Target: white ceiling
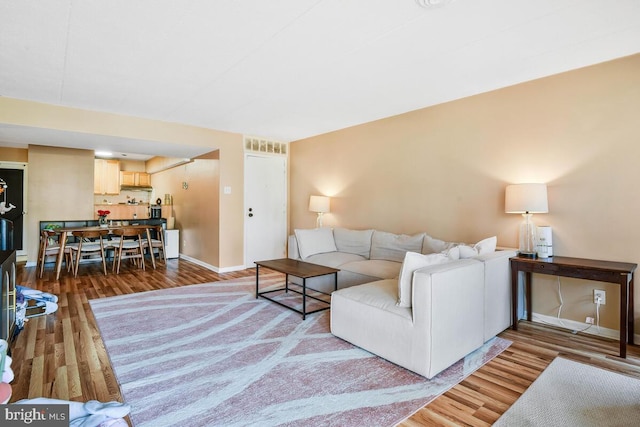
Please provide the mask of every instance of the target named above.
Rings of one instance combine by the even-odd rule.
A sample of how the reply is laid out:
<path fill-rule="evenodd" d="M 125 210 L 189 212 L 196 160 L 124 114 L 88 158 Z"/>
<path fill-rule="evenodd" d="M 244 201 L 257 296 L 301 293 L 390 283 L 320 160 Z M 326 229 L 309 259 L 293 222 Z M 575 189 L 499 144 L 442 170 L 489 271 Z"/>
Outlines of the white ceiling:
<path fill-rule="evenodd" d="M 640 52 L 640 0 L 458 0 L 438 8 L 424 9 L 411 0 L 49 0 L 0 0 L 0 96 L 181 123 L 286 141 L 292 141 Z M 10 145 L 34 143 L 96 149 L 110 138 L 0 125 L 0 144 Z M 118 139 L 114 149 L 145 155 L 157 154 L 189 158 L 203 148 Z"/>

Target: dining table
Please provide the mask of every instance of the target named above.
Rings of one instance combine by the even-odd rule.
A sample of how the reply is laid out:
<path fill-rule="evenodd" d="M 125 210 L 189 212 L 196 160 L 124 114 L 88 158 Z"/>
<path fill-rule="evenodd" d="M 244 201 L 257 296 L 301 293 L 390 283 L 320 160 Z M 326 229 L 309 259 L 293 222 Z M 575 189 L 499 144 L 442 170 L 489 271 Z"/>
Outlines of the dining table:
<path fill-rule="evenodd" d="M 143 229 L 145 232 L 149 246 L 151 248 L 152 239 L 150 230 L 151 226 L 142 224 L 132 224 L 126 225 L 111 223 L 106 226 L 108 227 L 98 226 L 90 226 L 68 227 L 58 228 L 54 231 L 60 233 L 59 243 L 60 247 L 56 262 L 56 280 L 59 280 L 64 254 L 68 236 L 74 232 L 79 231 L 95 231 L 107 229 L 110 231 L 117 229 Z M 152 261 L 155 269 L 155 261 L 152 253 Z"/>

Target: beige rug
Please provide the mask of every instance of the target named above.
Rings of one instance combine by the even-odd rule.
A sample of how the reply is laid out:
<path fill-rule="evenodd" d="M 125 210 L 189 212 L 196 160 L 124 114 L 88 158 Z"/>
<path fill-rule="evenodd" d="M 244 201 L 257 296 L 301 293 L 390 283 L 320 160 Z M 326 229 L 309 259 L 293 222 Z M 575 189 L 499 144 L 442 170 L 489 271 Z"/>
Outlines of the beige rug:
<path fill-rule="evenodd" d="M 522 426 L 578 426 L 582 427 L 625 426 L 640 426 L 640 380 L 591 366 L 557 357 L 516 402 L 494 425 L 507 427 Z"/>

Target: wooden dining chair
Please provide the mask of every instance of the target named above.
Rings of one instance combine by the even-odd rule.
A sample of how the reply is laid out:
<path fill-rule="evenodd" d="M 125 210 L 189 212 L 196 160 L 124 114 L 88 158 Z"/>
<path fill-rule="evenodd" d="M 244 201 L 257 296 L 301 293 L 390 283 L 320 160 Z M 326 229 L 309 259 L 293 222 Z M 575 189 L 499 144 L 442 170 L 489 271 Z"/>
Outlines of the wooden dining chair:
<path fill-rule="evenodd" d="M 154 225 L 156 226 L 151 226 L 146 230 L 150 233 L 153 233 L 154 235 L 143 241 L 143 248 L 148 249 L 151 257 L 152 263 L 154 270 L 156 267 L 154 249 L 158 248 L 158 258 L 163 260 L 166 263 L 165 245 L 164 238 L 164 228 L 160 225 Z"/>
<path fill-rule="evenodd" d="M 57 256 L 60 251 L 60 246 L 59 242 L 60 234 L 54 230 L 46 229 L 42 229 L 40 237 L 39 252 L 38 254 L 36 270 L 39 274 L 39 277 L 42 278 L 45 264 L 47 256 Z M 71 249 L 75 244 L 70 243 L 65 244 L 64 259 L 67 266 L 67 271 L 71 271 L 73 268 L 73 259 Z"/>
<path fill-rule="evenodd" d="M 138 264 L 138 259 L 140 265 L 143 270 L 145 269 L 144 260 L 144 255 L 143 242 L 146 238 L 146 228 L 137 227 L 135 228 L 120 228 L 114 229 L 110 232 L 119 238 L 119 242 L 118 247 L 114 246 L 114 256 L 112 270 L 115 270 L 116 274 L 119 274 L 120 267 L 122 259 L 132 259 L 137 266 Z"/>
<path fill-rule="evenodd" d="M 96 254 L 100 255 L 102 261 L 104 274 L 107 275 L 105 253 L 104 238 L 109 233 L 108 229 L 102 229 L 100 230 L 89 230 L 75 231 L 71 234 L 79 239 L 77 246 L 71 246 L 71 252 L 75 254 L 74 269 L 74 277 L 77 277 L 80 261 L 82 257 Z"/>

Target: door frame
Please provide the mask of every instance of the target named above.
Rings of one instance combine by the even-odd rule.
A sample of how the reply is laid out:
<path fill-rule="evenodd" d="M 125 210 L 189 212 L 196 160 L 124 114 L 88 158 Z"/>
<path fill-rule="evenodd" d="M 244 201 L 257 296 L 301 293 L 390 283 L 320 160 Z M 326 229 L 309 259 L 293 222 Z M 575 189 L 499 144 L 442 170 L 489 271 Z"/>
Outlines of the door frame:
<path fill-rule="evenodd" d="M 256 266 L 254 265 L 248 265 L 249 263 L 247 259 L 248 253 L 248 241 L 249 237 L 248 228 L 248 219 L 247 215 L 248 207 L 248 193 L 247 188 L 249 184 L 248 175 L 248 156 L 266 158 L 274 158 L 272 157 L 282 158 L 284 162 L 284 197 L 285 213 L 284 217 L 285 243 L 285 254 L 286 256 L 287 237 L 289 217 L 288 202 L 288 193 L 289 183 L 288 179 L 289 171 L 288 155 L 276 155 L 262 154 L 257 152 L 247 151 L 244 154 L 244 187 L 243 214 L 244 221 L 243 222 L 244 233 L 243 246 L 243 258 L 244 268 L 251 268 Z"/>
<path fill-rule="evenodd" d="M 10 169 L 23 170 L 23 217 L 22 244 L 23 250 L 16 250 L 16 256 L 26 256 L 28 252 L 28 238 L 27 240 L 28 225 L 28 164 L 23 162 L 0 161 L 0 169 Z"/>

